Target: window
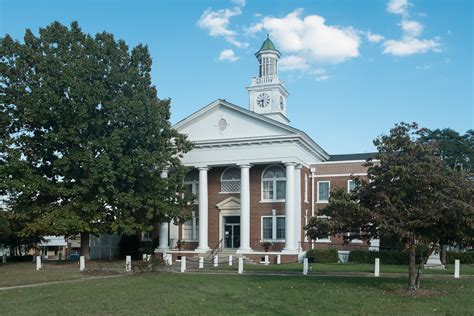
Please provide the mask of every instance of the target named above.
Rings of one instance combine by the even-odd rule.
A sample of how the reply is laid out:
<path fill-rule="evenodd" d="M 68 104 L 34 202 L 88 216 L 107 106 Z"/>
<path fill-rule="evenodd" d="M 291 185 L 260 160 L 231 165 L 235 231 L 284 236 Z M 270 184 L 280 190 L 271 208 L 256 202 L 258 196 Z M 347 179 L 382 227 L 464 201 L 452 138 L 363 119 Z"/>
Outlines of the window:
<path fill-rule="evenodd" d="M 330 193 L 330 181 L 318 181 L 317 186 L 318 184 L 318 202 L 324 202 L 322 203 L 328 202 Z"/>
<path fill-rule="evenodd" d="M 285 237 L 285 215 L 273 215 L 271 216 L 262 216 L 262 232 L 261 239 L 267 241 L 284 241 Z"/>
<path fill-rule="evenodd" d="M 305 173 L 304 184 L 304 201 L 307 202 L 308 202 L 308 174 Z"/>
<path fill-rule="evenodd" d="M 199 219 L 195 214 L 197 213 L 194 211 L 192 211 L 192 218 L 184 223 L 183 226 L 182 237 L 183 235 L 183 240 L 188 241 L 193 241 L 198 240 L 199 230 Z"/>
<path fill-rule="evenodd" d="M 286 191 L 286 176 L 284 168 L 274 165 L 275 166 L 270 166 L 265 169 L 262 175 L 262 201 L 281 201 L 285 199 Z"/>
<path fill-rule="evenodd" d="M 348 180 L 348 193 L 351 193 L 356 187 L 356 182 L 353 180 Z"/>
<path fill-rule="evenodd" d="M 199 173 L 197 170 L 193 170 L 189 172 L 185 176 L 184 180 L 184 184 L 188 192 L 194 194 L 198 197 L 199 189 Z M 197 203 L 197 200 L 194 202 Z"/>
<path fill-rule="evenodd" d="M 239 168 L 234 167 L 230 167 L 225 170 L 222 174 L 221 179 L 221 192 L 232 193 L 239 193 L 240 191 L 241 179 L 241 173 Z"/>

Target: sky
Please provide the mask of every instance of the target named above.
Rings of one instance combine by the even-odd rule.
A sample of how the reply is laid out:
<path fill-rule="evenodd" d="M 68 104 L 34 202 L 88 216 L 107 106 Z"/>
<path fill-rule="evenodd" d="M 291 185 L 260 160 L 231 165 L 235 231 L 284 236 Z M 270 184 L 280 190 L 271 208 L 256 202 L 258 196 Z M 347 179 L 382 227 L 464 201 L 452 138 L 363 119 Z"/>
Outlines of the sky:
<path fill-rule="evenodd" d="M 307 0 L 303 1 L 247 0 L 208 1 L 204 0 L 156 1 L 29 0 L 0 0 L 0 38 L 7 34 L 21 41 L 27 27 L 37 34 L 39 28 L 56 21 L 69 25 L 73 21 L 77 21 L 84 32 L 92 34 L 104 31 L 113 33 L 117 39 L 124 39 L 131 47 L 141 43 L 148 45 L 153 60 L 152 79 L 160 98 L 171 98 L 172 123 L 175 123 L 219 98 L 248 109 L 248 94 L 245 88 L 258 71 L 258 63 L 254 55 L 268 34 L 282 54 L 280 61 L 280 76 L 290 94 L 286 104 L 291 125 L 304 131 L 330 154 L 365 152 L 374 151 L 373 138 L 388 132 L 398 122 L 416 122 L 421 126 L 431 128 L 451 128 L 461 133 L 474 128 L 473 67 L 473 2 L 469 0 Z"/>

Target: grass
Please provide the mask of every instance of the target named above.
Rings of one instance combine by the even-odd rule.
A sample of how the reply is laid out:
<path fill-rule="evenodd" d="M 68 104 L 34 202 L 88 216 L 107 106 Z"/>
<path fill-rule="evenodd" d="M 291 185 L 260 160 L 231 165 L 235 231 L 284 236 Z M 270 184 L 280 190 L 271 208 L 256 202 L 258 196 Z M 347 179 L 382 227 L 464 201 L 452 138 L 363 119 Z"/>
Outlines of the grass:
<path fill-rule="evenodd" d="M 82 282 L 46 285 L 38 287 L 0 291 L 0 304 L 3 315 L 60 314 L 85 314 L 89 315 L 118 314 L 257 314 L 323 314 L 327 315 L 350 314 L 438 314 L 469 315 L 474 311 L 474 283 L 473 279 L 425 280 L 421 283 L 425 290 L 417 295 L 409 295 L 403 290 L 407 284 L 405 278 L 376 278 L 317 276 L 310 277 L 296 276 L 279 276 L 211 275 L 186 273 L 182 274 L 155 274 L 133 275 L 110 279 L 83 280 Z"/>

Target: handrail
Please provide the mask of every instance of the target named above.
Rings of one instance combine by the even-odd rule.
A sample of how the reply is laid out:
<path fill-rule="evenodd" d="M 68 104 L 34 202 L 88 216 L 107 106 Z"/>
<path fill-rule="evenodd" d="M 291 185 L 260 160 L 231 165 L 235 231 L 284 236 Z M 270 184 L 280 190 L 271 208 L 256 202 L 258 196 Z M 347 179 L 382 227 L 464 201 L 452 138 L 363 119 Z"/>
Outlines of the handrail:
<path fill-rule="evenodd" d="M 213 260 L 216 254 L 217 254 L 220 249 L 220 247 L 219 247 L 222 243 L 224 239 L 225 238 L 220 239 L 219 241 L 216 245 L 212 250 L 210 256 L 211 260 Z"/>

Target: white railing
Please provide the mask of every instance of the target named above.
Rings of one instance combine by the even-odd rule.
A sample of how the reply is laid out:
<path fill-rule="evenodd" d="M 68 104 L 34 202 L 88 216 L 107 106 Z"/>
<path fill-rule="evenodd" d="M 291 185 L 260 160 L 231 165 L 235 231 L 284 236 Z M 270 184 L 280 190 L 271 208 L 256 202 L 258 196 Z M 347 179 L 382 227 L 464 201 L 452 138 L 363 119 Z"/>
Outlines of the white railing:
<path fill-rule="evenodd" d="M 263 77 L 256 77 L 252 78 L 252 85 L 256 85 L 274 83 L 279 83 L 280 81 L 277 76 L 265 76 Z"/>

